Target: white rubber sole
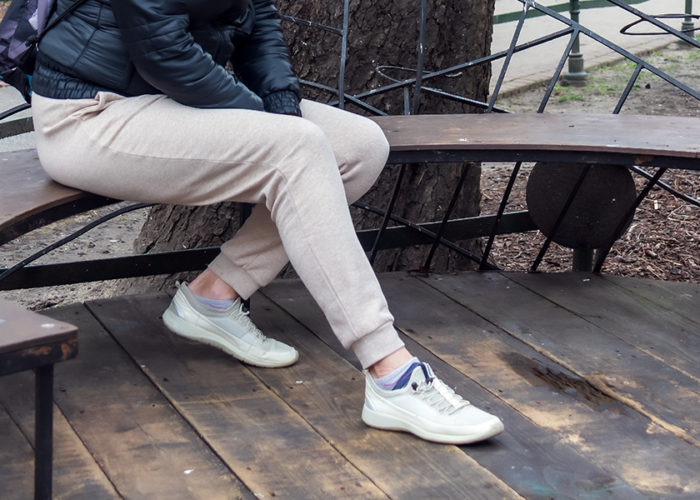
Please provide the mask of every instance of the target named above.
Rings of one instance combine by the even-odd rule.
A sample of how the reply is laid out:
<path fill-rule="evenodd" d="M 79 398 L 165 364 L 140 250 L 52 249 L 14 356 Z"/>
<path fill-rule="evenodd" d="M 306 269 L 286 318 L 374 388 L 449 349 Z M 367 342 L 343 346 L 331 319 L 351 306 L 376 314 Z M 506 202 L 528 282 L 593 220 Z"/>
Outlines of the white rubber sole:
<path fill-rule="evenodd" d="M 408 432 L 428 441 L 446 444 L 451 444 L 458 445 L 475 443 L 495 436 L 503 432 L 504 428 L 503 424 L 500 420 L 496 418 L 491 422 L 476 426 L 472 430 L 458 434 L 444 433 L 440 433 L 428 430 L 416 425 L 413 421 L 409 421 L 377 412 L 364 405 L 362 413 L 362 421 L 369 426 L 384 430 L 388 430 Z"/>
<path fill-rule="evenodd" d="M 232 339 L 223 339 L 215 333 L 192 324 L 184 320 L 169 308 L 162 315 L 163 322 L 172 332 L 185 338 L 206 344 L 222 350 L 237 359 L 247 364 L 260 367 L 269 368 L 277 368 L 289 366 L 295 363 L 298 359 L 298 351 L 293 359 L 282 361 L 276 361 L 258 357 L 248 352 L 240 346 L 236 345 Z"/>

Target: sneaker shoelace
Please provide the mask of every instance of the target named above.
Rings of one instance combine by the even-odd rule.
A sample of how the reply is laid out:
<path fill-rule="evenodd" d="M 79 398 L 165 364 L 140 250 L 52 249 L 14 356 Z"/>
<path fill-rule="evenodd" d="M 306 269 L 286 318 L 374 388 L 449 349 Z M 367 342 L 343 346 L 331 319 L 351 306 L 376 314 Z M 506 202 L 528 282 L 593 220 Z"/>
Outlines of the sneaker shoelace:
<path fill-rule="evenodd" d="M 233 309 L 232 314 L 241 323 L 242 323 L 246 330 L 251 333 L 259 340 L 262 342 L 266 342 L 268 339 L 256 325 L 252 321 L 249 317 L 250 311 L 246 308 L 242 302 L 237 305 L 238 306 Z"/>
<path fill-rule="evenodd" d="M 413 390 L 427 403 L 441 413 L 445 413 L 451 415 L 470 404 L 470 402 L 464 399 L 448 386 L 442 382 L 439 378 L 435 377 L 429 365 L 423 363 L 422 366 L 425 377 L 425 380 L 419 383 L 415 382 L 412 385 Z"/>

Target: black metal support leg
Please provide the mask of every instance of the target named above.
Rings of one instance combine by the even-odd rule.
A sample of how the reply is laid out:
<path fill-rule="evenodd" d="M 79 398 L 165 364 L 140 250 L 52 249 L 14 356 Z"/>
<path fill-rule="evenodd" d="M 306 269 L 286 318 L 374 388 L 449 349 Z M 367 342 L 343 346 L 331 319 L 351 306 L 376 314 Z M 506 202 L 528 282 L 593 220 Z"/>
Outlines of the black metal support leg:
<path fill-rule="evenodd" d="M 50 499 L 52 495 L 52 469 L 53 447 L 53 386 L 54 368 L 52 364 L 35 369 L 36 386 L 35 449 L 35 500 L 44 499 Z"/>
<path fill-rule="evenodd" d="M 657 171 L 638 195 L 635 201 L 623 218 L 620 222 L 607 246 L 603 247 L 598 250 L 593 272 L 600 273 L 604 262 L 608 255 L 615 241 L 621 236 L 623 231 L 627 226 L 629 221 L 631 221 L 637 208 L 660 179 L 662 175 L 666 172 L 667 167 L 657 169 Z"/>
<path fill-rule="evenodd" d="M 485 270 L 488 265 L 488 260 L 491 250 L 494 241 L 508 201 L 518 174 L 522 164 L 522 162 L 517 162 L 514 167 L 503 195 L 495 220 L 480 263 L 479 270 Z"/>
<path fill-rule="evenodd" d="M 471 169 L 472 165 L 468 163 L 462 167 L 462 171 L 454 192 L 443 218 L 442 222 L 437 232 L 435 240 L 430 250 L 423 267 L 424 271 L 429 272 L 432 260 L 444 234 L 447 224 L 461 192 L 468 173 Z"/>
<path fill-rule="evenodd" d="M 401 186 L 406 170 L 407 166 L 403 163 L 400 168 L 400 169 L 392 191 L 392 195 L 385 213 L 378 233 L 373 244 L 370 254 L 369 260 L 370 264 L 373 264 L 379 250 L 379 245 L 381 238 L 385 231 L 388 225 L 388 223 L 392 215 L 393 209 L 399 195 Z"/>
<path fill-rule="evenodd" d="M 577 248 L 573 250 L 573 259 L 572 270 L 575 271 L 589 272 L 593 270 L 594 250 L 589 248 Z"/>

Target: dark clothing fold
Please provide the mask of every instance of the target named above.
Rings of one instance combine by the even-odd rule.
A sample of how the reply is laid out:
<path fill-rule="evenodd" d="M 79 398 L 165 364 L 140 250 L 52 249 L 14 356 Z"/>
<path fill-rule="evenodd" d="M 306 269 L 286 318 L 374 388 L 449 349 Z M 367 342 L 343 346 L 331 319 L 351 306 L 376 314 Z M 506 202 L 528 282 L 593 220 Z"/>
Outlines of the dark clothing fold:
<path fill-rule="evenodd" d="M 291 114 L 299 114 L 299 83 L 290 63 L 288 50 L 280 28 L 280 17 L 271 0 L 120 0 L 88 0 L 44 36 L 41 42 L 33 84 L 35 93 L 50 98 L 91 98 L 99 91 L 106 90 L 126 96 L 150 94 L 164 94 L 185 105 L 202 108 L 241 108 Z M 66 9 L 72 0 L 58 0 L 56 13 Z"/>

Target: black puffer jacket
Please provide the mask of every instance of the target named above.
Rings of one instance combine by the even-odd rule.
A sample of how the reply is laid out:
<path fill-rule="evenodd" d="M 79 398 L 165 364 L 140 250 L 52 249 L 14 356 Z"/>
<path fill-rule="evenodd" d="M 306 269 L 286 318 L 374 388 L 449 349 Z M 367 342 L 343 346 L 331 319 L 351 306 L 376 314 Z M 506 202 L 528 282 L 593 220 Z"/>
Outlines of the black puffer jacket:
<path fill-rule="evenodd" d="M 107 90 L 129 96 L 145 94 L 163 93 L 186 105 L 208 108 L 243 108 L 281 112 L 297 112 L 299 88 L 280 29 L 279 16 L 271 0 L 89 0 L 45 35 L 40 44 L 38 61 L 33 83 L 35 92 L 46 97 L 59 98 L 92 98 L 97 90 Z M 64 11 L 74 0 L 57 0 L 57 12 Z M 233 65 L 235 76 L 227 72 L 224 67 L 229 60 Z"/>

